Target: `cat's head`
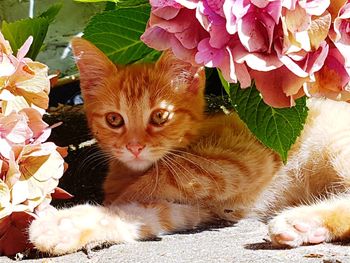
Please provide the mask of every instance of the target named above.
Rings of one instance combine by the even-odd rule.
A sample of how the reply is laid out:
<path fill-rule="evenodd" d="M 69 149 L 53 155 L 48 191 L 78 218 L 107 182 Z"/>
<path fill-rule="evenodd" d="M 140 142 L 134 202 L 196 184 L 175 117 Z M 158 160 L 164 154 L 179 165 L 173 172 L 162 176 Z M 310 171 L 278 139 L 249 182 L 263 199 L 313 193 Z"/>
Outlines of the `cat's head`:
<path fill-rule="evenodd" d="M 86 114 L 90 128 L 102 149 L 106 151 L 132 169 L 137 170 L 147 169 L 153 163 L 163 157 L 167 152 L 187 145 L 196 134 L 198 125 L 203 117 L 204 99 L 203 91 L 205 83 L 204 69 L 196 67 L 175 58 L 171 52 L 166 51 L 155 64 L 136 64 L 125 66 L 114 65 L 101 51 L 88 41 L 80 38 L 76 38 L 72 40 L 73 50 L 80 73 L 80 83 L 84 99 Z"/>

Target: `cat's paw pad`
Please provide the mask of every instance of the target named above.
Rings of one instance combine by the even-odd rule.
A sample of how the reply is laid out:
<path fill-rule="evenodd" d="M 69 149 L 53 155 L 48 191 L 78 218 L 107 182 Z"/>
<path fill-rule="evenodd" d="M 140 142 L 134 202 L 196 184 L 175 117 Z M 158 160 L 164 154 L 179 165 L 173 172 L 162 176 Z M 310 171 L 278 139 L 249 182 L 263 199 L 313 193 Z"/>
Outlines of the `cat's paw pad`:
<path fill-rule="evenodd" d="M 37 219 L 33 221 L 29 228 L 29 238 L 32 243 L 39 251 L 44 252 L 55 255 L 59 255 L 74 252 L 84 247 L 87 243 L 87 237 L 90 231 L 82 229 L 74 218 L 72 218 L 66 215 L 62 215 L 59 211 L 57 212 Z"/>
<path fill-rule="evenodd" d="M 321 243 L 325 241 L 329 238 L 329 233 L 328 229 L 323 226 L 320 219 L 309 214 L 309 216 L 291 212 L 292 210 L 285 213 L 283 213 L 274 218 L 269 224 L 269 233 L 272 243 L 276 246 L 282 246 L 297 247 L 304 244 L 316 244 Z"/>

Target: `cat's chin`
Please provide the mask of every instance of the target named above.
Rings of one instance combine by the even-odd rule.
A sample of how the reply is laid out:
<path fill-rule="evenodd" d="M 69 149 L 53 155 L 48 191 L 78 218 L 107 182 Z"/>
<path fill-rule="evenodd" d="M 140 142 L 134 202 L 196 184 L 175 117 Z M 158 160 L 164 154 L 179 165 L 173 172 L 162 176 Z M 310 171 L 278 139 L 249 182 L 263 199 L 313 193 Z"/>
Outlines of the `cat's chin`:
<path fill-rule="evenodd" d="M 134 159 L 136 160 L 127 161 L 129 162 L 124 162 L 125 165 L 132 170 L 137 171 L 144 171 L 150 168 L 153 163 L 152 161 L 144 160 Z"/>

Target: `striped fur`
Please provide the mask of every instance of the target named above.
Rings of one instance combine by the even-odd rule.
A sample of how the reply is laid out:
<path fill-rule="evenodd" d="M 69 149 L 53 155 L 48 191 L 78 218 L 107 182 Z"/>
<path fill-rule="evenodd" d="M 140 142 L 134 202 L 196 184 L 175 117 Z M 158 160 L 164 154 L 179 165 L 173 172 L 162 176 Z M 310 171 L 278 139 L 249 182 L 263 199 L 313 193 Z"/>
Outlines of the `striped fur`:
<path fill-rule="evenodd" d="M 269 224 L 271 240 L 276 245 L 298 246 L 303 244 L 344 239 L 350 237 L 350 197 L 345 193 L 349 187 L 350 169 L 347 158 L 350 148 L 350 108 L 348 104 L 322 100 L 309 100 L 310 113 L 303 133 L 293 147 L 288 163 L 284 166 L 276 154 L 259 143 L 235 114 L 207 116 L 203 115 L 204 102 L 203 93 L 205 79 L 203 69 L 186 64 L 174 58 L 170 52 L 166 52 L 156 64 L 137 64 L 126 67 L 114 66 L 101 51 L 85 40 L 73 39 L 73 48 L 81 76 L 81 86 L 85 102 L 85 108 L 90 128 L 101 146 L 111 159 L 109 172 L 104 184 L 105 200 L 103 207 L 83 205 L 61 210 L 34 221 L 29 230 L 30 239 L 37 249 L 56 255 L 73 252 L 85 247 L 107 243 L 111 244 L 151 238 L 163 234 L 192 228 L 219 218 L 234 221 L 249 216 L 269 216 L 277 214 Z M 167 110 L 170 116 L 166 124 L 158 126 L 150 123 L 150 115 L 159 109 Z M 106 123 L 106 114 L 112 112 L 120 114 L 125 124 L 118 129 L 112 128 Z M 136 157 L 128 148 L 129 143 L 142 146 L 140 153 Z"/>

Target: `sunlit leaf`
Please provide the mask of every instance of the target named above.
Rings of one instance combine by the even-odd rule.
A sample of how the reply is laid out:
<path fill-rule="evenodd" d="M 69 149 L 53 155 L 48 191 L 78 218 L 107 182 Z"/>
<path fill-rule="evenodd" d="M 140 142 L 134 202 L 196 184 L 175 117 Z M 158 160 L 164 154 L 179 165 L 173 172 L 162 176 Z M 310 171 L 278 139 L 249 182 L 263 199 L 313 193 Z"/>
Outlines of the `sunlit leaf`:
<path fill-rule="evenodd" d="M 127 64 L 135 62 L 145 57 L 150 53 L 155 54 L 153 49 L 146 46 L 140 39 L 140 37 L 144 31 L 149 17 L 150 9 L 149 4 L 130 8 L 122 8 L 98 14 L 92 18 L 84 30 L 84 38 L 85 38 L 94 44 L 99 48 L 113 61 L 120 64 Z"/>
<path fill-rule="evenodd" d="M 265 145 L 278 153 L 283 161 L 287 162 L 288 152 L 302 131 L 307 115 L 308 111 L 305 98 L 298 99 L 295 106 L 290 108 L 274 108 L 264 103 L 264 102 L 260 94 L 253 84 L 251 88 L 241 89 L 239 84 L 228 84 L 225 80 L 221 79 L 226 90 L 228 90 L 232 105 L 240 117 L 246 124 L 250 130 L 256 137 L 260 141 Z"/>

